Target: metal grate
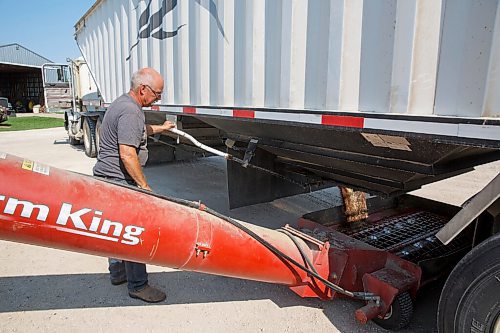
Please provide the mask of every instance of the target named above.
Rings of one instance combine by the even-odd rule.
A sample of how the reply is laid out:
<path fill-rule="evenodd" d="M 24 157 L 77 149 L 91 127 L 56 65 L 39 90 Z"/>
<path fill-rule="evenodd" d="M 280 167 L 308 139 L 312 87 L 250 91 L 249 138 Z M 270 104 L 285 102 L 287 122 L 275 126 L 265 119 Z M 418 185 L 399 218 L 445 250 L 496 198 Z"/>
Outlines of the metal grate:
<path fill-rule="evenodd" d="M 392 251 L 403 246 L 435 234 L 447 221 L 443 217 L 424 211 L 420 211 L 412 213 L 383 219 L 378 222 L 373 224 L 369 224 L 363 229 L 359 231 L 350 231 L 347 227 L 339 231 L 352 237 L 367 243 L 378 248 Z"/>
<path fill-rule="evenodd" d="M 418 262 L 422 260 L 448 255 L 459 251 L 469 246 L 466 236 L 462 235 L 458 237 L 448 245 L 444 245 L 434 236 L 448 220 L 444 217 L 425 211 L 418 211 L 410 213 L 386 218 L 374 223 L 369 223 L 365 222 L 358 224 L 353 228 L 349 226 L 336 229 L 342 233 L 380 249 L 388 251 L 404 259 L 414 262 Z"/>

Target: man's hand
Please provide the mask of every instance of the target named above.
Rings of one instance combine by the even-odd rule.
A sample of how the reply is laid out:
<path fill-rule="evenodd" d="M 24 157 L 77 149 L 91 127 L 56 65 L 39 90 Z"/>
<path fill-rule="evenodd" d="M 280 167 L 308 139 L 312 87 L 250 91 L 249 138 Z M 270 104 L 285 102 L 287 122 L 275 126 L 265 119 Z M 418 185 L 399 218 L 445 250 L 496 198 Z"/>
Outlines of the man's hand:
<path fill-rule="evenodd" d="M 138 185 L 139 188 L 144 190 L 152 192 L 152 190 L 147 183 L 145 186 L 140 186 Z"/>
<path fill-rule="evenodd" d="M 170 129 L 175 127 L 175 124 L 173 122 L 166 120 L 168 121 L 166 121 L 161 125 L 162 129 L 163 127 L 162 132 L 165 131 L 171 130 Z"/>
<path fill-rule="evenodd" d="M 167 120 L 161 125 L 146 125 L 147 130 L 147 134 L 149 135 L 161 133 L 175 127 L 175 124 L 172 122 Z"/>

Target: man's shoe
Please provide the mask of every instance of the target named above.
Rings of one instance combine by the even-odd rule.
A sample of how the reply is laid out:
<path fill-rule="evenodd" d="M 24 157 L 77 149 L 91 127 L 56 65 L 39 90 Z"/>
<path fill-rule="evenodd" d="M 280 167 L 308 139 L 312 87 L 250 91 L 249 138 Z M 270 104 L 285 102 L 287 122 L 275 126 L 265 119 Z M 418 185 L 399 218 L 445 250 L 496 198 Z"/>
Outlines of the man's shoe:
<path fill-rule="evenodd" d="M 119 285 L 123 284 L 123 283 L 127 282 L 127 280 L 126 276 L 121 277 L 111 278 L 111 284 L 116 286 Z"/>
<path fill-rule="evenodd" d="M 139 299 L 149 303 L 155 303 L 163 301 L 166 299 L 166 294 L 160 290 L 156 288 L 152 287 L 147 284 L 146 285 L 143 289 L 136 291 L 135 290 L 129 291 L 129 296 L 132 298 Z"/>

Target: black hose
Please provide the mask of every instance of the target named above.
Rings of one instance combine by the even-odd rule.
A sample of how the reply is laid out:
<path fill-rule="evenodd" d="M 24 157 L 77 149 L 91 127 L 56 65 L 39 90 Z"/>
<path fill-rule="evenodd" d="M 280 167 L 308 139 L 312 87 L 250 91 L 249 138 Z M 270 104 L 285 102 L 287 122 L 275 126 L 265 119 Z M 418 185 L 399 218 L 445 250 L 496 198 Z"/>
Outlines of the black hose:
<path fill-rule="evenodd" d="M 350 297 L 357 298 L 365 301 L 378 299 L 378 296 L 371 293 L 359 292 L 351 292 L 344 289 L 339 286 L 332 283 L 318 274 L 316 270 L 309 269 L 284 253 L 262 238 L 257 234 L 240 223 L 207 207 L 206 206 L 203 210 L 208 213 L 217 217 L 218 217 L 235 226 L 249 235 L 256 240 L 273 253 L 279 257 L 285 259 L 305 272 L 321 281 L 326 286 L 333 290 Z M 306 261 L 311 267 L 313 267 L 306 255 L 302 254 L 307 258 Z M 302 250 L 298 244 L 294 242 L 298 247 L 300 252 Z"/>
<path fill-rule="evenodd" d="M 276 230 L 286 235 L 290 238 L 297 248 L 304 260 L 310 268 L 314 273 L 318 274 L 314 266 L 311 262 L 309 258 L 300 245 L 296 239 L 296 237 L 286 230 L 282 229 Z"/>

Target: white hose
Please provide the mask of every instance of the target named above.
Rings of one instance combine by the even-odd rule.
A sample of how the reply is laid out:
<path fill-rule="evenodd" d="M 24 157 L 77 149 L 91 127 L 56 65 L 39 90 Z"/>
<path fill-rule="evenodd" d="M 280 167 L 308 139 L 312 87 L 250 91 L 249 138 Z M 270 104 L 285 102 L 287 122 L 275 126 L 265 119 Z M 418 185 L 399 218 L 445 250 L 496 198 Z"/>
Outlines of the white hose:
<path fill-rule="evenodd" d="M 173 128 L 169 130 L 169 131 L 185 138 L 192 142 L 194 145 L 204 150 L 219 156 L 225 157 L 223 158 L 227 159 L 231 159 L 231 155 L 215 149 L 206 145 L 203 144 L 196 140 L 195 138 L 188 134 L 176 128 Z"/>

